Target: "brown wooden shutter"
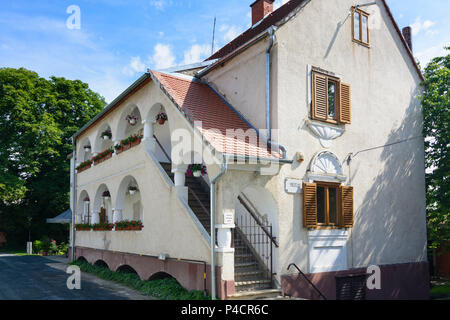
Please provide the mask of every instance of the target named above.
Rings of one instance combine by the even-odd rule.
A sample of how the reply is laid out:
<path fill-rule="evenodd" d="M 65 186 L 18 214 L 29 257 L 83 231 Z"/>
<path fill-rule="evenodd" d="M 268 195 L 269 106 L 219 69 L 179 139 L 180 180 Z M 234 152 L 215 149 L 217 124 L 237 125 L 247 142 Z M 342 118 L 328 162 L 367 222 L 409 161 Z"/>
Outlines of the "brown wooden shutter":
<path fill-rule="evenodd" d="M 342 186 L 344 187 L 340 187 L 340 202 L 341 210 L 340 219 L 340 223 L 339 223 L 341 228 L 349 228 L 353 227 L 354 223 L 354 208 L 353 203 L 354 199 L 353 195 L 354 191 L 353 187 L 346 187 Z"/>
<path fill-rule="evenodd" d="M 341 82 L 340 87 L 340 101 L 339 114 L 339 118 L 338 120 L 340 123 L 351 124 L 351 89 L 350 85 Z"/>
<path fill-rule="evenodd" d="M 317 73 L 313 73 L 313 89 L 312 112 L 312 118 L 318 120 L 327 120 L 328 96 L 328 84 L 327 77 L 323 75 Z"/>
<path fill-rule="evenodd" d="M 317 185 L 313 183 L 303 183 L 303 221 L 304 227 L 309 229 L 312 228 L 317 228 Z"/>

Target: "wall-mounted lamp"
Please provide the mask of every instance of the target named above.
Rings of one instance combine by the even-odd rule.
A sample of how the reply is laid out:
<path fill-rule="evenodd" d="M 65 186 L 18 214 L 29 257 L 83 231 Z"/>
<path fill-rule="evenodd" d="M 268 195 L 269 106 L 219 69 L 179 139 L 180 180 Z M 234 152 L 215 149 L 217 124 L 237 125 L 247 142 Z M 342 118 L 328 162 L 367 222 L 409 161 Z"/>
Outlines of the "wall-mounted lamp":
<path fill-rule="evenodd" d="M 305 158 L 303 154 L 301 152 L 297 152 L 295 158 L 298 163 L 300 163 L 304 162 Z"/>

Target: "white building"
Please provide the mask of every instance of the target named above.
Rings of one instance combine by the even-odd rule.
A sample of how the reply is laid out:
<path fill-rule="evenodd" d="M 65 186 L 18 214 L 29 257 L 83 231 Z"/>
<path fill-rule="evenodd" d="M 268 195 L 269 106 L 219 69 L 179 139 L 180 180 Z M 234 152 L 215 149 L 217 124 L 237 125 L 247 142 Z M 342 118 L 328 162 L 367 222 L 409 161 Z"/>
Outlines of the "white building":
<path fill-rule="evenodd" d="M 74 256 L 95 263 L 103 263 L 113 270 L 131 266 L 144 280 L 171 274 L 186 288 L 210 291 L 214 274 L 217 294 L 221 299 L 279 294 L 318 299 L 320 294 L 297 272 L 296 265 L 328 299 L 357 298 L 426 298 L 428 293 L 428 266 L 426 258 L 425 172 L 421 106 L 418 97 L 423 79 L 410 50 L 411 40 L 405 28 L 406 41 L 384 0 L 365 6 L 355 0 L 292 0 L 272 13 L 273 0 L 257 0 L 252 5 L 253 26 L 202 63 L 159 72 L 149 70 L 75 135 L 72 179 L 73 211 L 78 223 L 141 221 L 144 227 L 137 231 L 76 231 Z M 367 268 L 373 264 L 381 268 L 381 290 L 365 289 Z M 192 164 L 206 165 L 207 174 L 198 178 L 185 175 Z M 211 222 L 218 231 L 214 254 L 211 249 Z M 160 125 L 156 120 L 159 113 L 167 114 L 167 121 Z M 138 136 L 132 144 L 123 140 L 134 135 Z M 211 264 L 217 268 L 211 275 Z M 97 156 L 95 163 L 86 162 Z"/>

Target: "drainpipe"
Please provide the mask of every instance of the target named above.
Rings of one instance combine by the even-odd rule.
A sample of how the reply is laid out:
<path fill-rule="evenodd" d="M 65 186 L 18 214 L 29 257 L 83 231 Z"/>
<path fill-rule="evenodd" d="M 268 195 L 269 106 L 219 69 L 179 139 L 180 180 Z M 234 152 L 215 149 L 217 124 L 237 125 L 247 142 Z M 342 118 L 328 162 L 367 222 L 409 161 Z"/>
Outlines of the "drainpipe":
<path fill-rule="evenodd" d="M 269 46 L 266 51 L 266 120 L 267 138 L 269 146 L 271 145 L 271 88 L 271 51 L 274 43 L 274 39 L 275 27 L 271 26 L 267 31 L 270 37 L 270 41 Z"/>
<path fill-rule="evenodd" d="M 76 238 L 75 231 L 75 218 L 77 202 L 76 199 L 76 186 L 77 182 L 76 167 L 76 144 L 75 139 L 76 138 L 72 137 L 73 153 L 72 162 L 73 160 L 73 168 L 71 168 L 73 177 L 73 183 L 71 192 L 72 194 L 72 248 L 71 254 L 72 258 L 72 262 L 76 261 L 75 260 L 75 236 Z"/>
<path fill-rule="evenodd" d="M 216 300 L 216 284 L 215 263 L 216 265 L 215 258 L 215 244 L 216 240 L 215 227 L 215 197 L 216 189 L 215 191 L 216 184 L 222 176 L 226 173 L 227 169 L 227 161 L 225 156 L 223 156 L 222 165 L 221 171 L 215 178 L 211 180 L 211 205 L 210 210 L 211 214 L 210 221 L 211 227 L 210 225 L 211 235 L 211 294 L 212 300 Z"/>

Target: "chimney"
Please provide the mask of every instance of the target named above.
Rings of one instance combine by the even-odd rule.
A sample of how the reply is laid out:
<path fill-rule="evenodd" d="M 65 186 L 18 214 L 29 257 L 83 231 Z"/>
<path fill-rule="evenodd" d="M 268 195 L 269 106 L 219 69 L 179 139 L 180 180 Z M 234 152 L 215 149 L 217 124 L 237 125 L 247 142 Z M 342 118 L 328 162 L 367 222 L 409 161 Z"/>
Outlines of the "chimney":
<path fill-rule="evenodd" d="M 406 41 L 411 52 L 413 52 L 412 41 L 412 30 L 410 26 L 403 28 L 402 31 L 403 36 Z"/>
<path fill-rule="evenodd" d="M 274 0 L 257 0 L 250 5 L 252 9 L 252 25 L 254 25 L 260 21 L 268 14 L 273 12 L 273 4 Z"/>

